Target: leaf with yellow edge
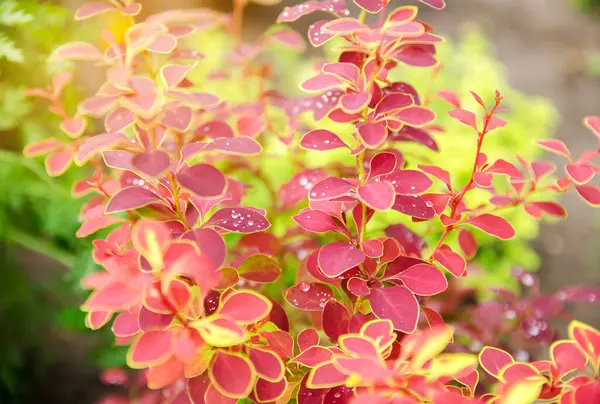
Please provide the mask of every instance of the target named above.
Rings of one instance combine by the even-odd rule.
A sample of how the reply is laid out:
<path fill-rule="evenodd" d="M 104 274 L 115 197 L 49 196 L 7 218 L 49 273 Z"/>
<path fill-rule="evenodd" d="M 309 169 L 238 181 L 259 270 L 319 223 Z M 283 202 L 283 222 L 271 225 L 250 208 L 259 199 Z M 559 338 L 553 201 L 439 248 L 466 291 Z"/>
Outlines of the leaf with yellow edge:
<path fill-rule="evenodd" d="M 413 368 L 421 368 L 426 362 L 442 352 L 445 349 L 452 339 L 452 330 L 447 327 L 435 327 L 423 331 L 421 334 L 416 334 L 405 343 L 405 349 L 410 352 L 413 352 L 411 364 L 412 363 Z"/>
<path fill-rule="evenodd" d="M 536 402 L 540 393 L 544 383 L 543 380 L 537 380 L 535 381 L 528 381 L 520 382 L 510 387 L 505 394 L 493 403 L 504 404 L 532 404 Z"/>
<path fill-rule="evenodd" d="M 471 354 L 464 354 L 442 354 L 433 358 L 429 367 L 428 368 L 428 374 L 427 378 L 430 380 L 435 380 L 441 377 L 448 376 L 455 376 L 467 368 L 476 366 L 478 362 L 477 357 Z"/>
<path fill-rule="evenodd" d="M 198 330 L 201 336 L 207 344 L 216 347 L 228 347 L 241 344 L 248 340 L 249 336 L 246 330 L 228 319 L 216 316 L 211 316 L 211 317 L 198 320 L 191 323 L 192 327 Z"/>
<path fill-rule="evenodd" d="M 570 339 L 574 340 L 587 355 L 593 364 L 594 368 L 598 368 L 600 360 L 600 332 L 587 324 L 574 320 L 569 325 L 568 331 Z"/>

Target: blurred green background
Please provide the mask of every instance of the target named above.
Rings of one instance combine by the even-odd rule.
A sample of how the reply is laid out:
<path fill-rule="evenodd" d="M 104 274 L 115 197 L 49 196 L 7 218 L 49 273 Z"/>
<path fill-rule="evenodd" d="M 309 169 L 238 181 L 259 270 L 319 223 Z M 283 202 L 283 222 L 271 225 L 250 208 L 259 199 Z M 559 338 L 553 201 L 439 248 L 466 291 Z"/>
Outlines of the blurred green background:
<path fill-rule="evenodd" d="M 70 197 L 71 184 L 83 173 L 71 170 L 59 178 L 46 177 L 42 159 L 29 160 L 22 157 L 22 149 L 29 141 L 58 135 L 58 121 L 47 112 L 44 104 L 25 98 L 24 89 L 46 86 L 52 73 L 68 67 L 45 63 L 49 53 L 58 45 L 76 38 L 80 40 L 92 37 L 93 29 L 82 28 L 71 21 L 75 1 L 1 0 L 0 5 L 0 404 L 31 403 L 40 401 L 63 403 L 93 403 L 106 389 L 98 380 L 99 369 L 124 363 L 123 349 L 112 348 L 109 332 L 88 332 L 84 326 L 84 316 L 78 307 L 85 296 L 78 283 L 82 276 L 95 269 L 90 256 L 91 237 L 81 240 L 75 238 L 81 201 Z M 497 88 L 504 94 L 510 112 L 506 115 L 509 125 L 489 141 L 495 156 L 510 159 L 515 152 L 530 157 L 539 155 L 533 141 L 556 135 L 578 151 L 593 144 L 594 138 L 580 125 L 583 115 L 600 113 L 600 58 L 593 39 L 600 35 L 600 24 L 593 12 L 598 0 L 555 0 L 548 2 L 533 0 L 451 0 L 445 12 L 423 11 L 422 18 L 451 38 L 440 51 L 445 68 L 434 84 L 435 89 L 453 89 L 466 98 L 469 89 L 488 97 Z M 529 269 L 540 269 L 544 288 L 549 291 L 570 283 L 600 284 L 596 265 L 600 261 L 598 215 L 575 197 L 565 198 L 572 217 L 564 223 L 540 225 L 521 213 L 511 214 L 520 237 L 502 245 L 488 238 L 480 240 L 484 246 L 478 257 L 490 276 L 486 280 L 501 284 L 510 283 L 509 271 L 515 264 Z M 433 106 L 448 132 L 439 136 L 442 152 L 435 162 L 456 172 L 459 183 L 470 171 L 471 157 L 461 158 L 470 149 L 464 128 L 447 118 L 448 105 L 436 101 Z M 246 28 L 251 35 L 274 20 L 281 6 L 272 9 L 250 8 Z M 66 100 L 70 109 L 97 84 L 97 78 L 79 74 Z M 423 91 L 428 81 L 428 72 L 404 69 L 400 74 Z M 600 314 L 580 309 L 578 314 L 581 319 L 600 326 Z M 168 5 L 195 6 L 202 1 L 177 0 Z M 165 2 L 147 0 L 146 5 L 157 10 L 165 7 Z M 308 60 L 305 67 L 297 70 L 298 78 L 310 68 Z M 301 31 L 311 22 L 309 18 L 296 26 Z M 223 1 L 214 3 L 223 8 Z"/>

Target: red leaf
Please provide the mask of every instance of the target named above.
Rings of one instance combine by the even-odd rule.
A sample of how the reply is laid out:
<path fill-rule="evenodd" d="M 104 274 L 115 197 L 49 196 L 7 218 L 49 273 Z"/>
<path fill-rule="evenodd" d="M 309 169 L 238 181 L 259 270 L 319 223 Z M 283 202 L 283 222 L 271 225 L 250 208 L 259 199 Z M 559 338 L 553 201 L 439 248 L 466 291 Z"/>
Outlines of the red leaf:
<path fill-rule="evenodd" d="M 281 379 L 284 375 L 284 366 L 280 358 L 274 353 L 264 349 L 260 349 L 256 347 L 251 347 L 248 353 L 249 358 L 260 377 L 271 382 L 275 382 Z"/>
<path fill-rule="evenodd" d="M 415 297 L 411 291 L 403 286 L 392 286 L 394 287 L 378 288 L 373 289 L 369 299 L 373 312 L 378 318 L 391 320 L 394 325 L 394 329 L 407 333 L 411 333 L 416 330 L 419 314 L 419 305 Z"/>
<path fill-rule="evenodd" d="M 540 219 L 543 213 L 546 213 L 552 216 L 562 218 L 566 218 L 567 214 L 566 210 L 559 204 L 555 202 L 529 202 L 524 205 L 525 211 L 535 218 Z"/>
<path fill-rule="evenodd" d="M 473 112 L 459 108 L 449 112 L 449 115 L 453 118 L 470 127 L 477 131 L 476 115 Z"/>
<path fill-rule="evenodd" d="M 112 326 L 112 330 L 116 337 L 129 337 L 137 334 L 140 330 L 137 319 L 129 311 L 125 311 L 120 313 L 115 319 Z"/>
<path fill-rule="evenodd" d="M 515 231 L 511 224 L 503 218 L 501 217 L 490 214 L 483 214 L 470 219 L 466 223 L 470 224 L 482 230 L 487 233 L 495 236 L 503 240 L 511 239 L 515 235 Z"/>
<path fill-rule="evenodd" d="M 385 115 L 392 115 L 397 112 L 414 104 L 414 99 L 408 94 L 401 92 L 385 95 L 379 102 L 376 107 L 375 114 L 376 116 Z"/>
<path fill-rule="evenodd" d="M 322 311 L 328 301 L 333 297 L 333 293 L 329 287 L 321 283 L 309 283 L 303 282 L 293 287 L 286 289 L 284 293 L 284 297 L 288 303 L 297 308 L 304 311 Z"/>
<path fill-rule="evenodd" d="M 478 247 L 477 242 L 475 238 L 470 231 L 465 229 L 461 229 L 458 236 L 458 240 L 459 244 L 467 259 L 472 259 L 477 252 Z"/>
<path fill-rule="evenodd" d="M 370 288 L 365 280 L 358 278 L 354 277 L 349 279 L 347 284 L 347 288 L 349 292 L 356 296 L 366 296 L 370 295 Z"/>
<path fill-rule="evenodd" d="M 192 241 L 197 245 L 201 252 L 209 257 L 213 263 L 215 268 L 219 268 L 224 262 L 226 253 L 226 246 L 222 237 L 215 231 L 211 229 L 194 229 L 189 231 L 182 236 L 182 239 L 186 239 Z"/>
<path fill-rule="evenodd" d="M 451 182 L 450 175 L 447 171 L 440 168 L 436 166 L 432 166 L 418 165 L 418 168 L 428 174 L 433 176 L 443 182 L 447 186 L 450 191 L 451 189 Z"/>
<path fill-rule="evenodd" d="M 600 402 L 600 381 L 596 380 L 590 383 L 582 385 L 577 388 L 574 393 L 573 403 L 580 404 L 596 402 Z"/>
<path fill-rule="evenodd" d="M 378 153 L 372 157 L 368 164 L 369 172 L 367 178 L 370 179 L 380 176 L 389 174 L 395 171 L 398 164 L 398 157 L 392 152 L 385 151 Z"/>
<path fill-rule="evenodd" d="M 337 341 L 339 336 L 348 332 L 351 316 L 347 308 L 343 306 L 335 300 L 330 300 L 324 308 L 322 318 L 323 329 L 326 335 L 333 341 Z"/>
<path fill-rule="evenodd" d="M 551 345 L 550 352 L 552 360 L 556 364 L 559 375 L 564 375 L 572 371 L 584 369 L 588 361 L 586 356 L 578 347 L 576 342 L 563 340 L 555 342 Z"/>
<path fill-rule="evenodd" d="M 600 188 L 593 185 L 580 185 L 575 187 L 580 196 L 587 202 L 593 206 L 600 206 Z"/>
<path fill-rule="evenodd" d="M 397 195 L 392 209 L 413 217 L 421 219 L 430 219 L 434 217 L 435 213 L 432 202 L 427 201 L 420 196 L 416 195 Z"/>
<path fill-rule="evenodd" d="M 198 164 L 193 166 L 185 167 L 176 175 L 176 178 L 182 186 L 201 198 L 217 198 L 223 195 L 226 189 L 227 181 L 221 172 L 212 166 L 207 164 Z"/>
<path fill-rule="evenodd" d="M 297 340 L 300 351 L 303 351 L 311 347 L 319 344 L 319 336 L 317 331 L 313 328 L 309 328 L 301 331 L 298 335 Z"/>
<path fill-rule="evenodd" d="M 330 361 L 333 356 L 332 352 L 325 348 L 320 346 L 311 346 L 301 352 L 294 360 L 294 361 L 306 366 L 311 367 L 315 367 L 323 363 Z"/>
<path fill-rule="evenodd" d="M 228 397 L 241 399 L 247 396 L 251 392 L 255 377 L 255 373 L 253 367 L 248 359 L 242 356 L 219 351 L 211 367 L 209 367 L 209 377 L 217 389 Z"/>
<path fill-rule="evenodd" d="M 343 112 L 350 114 L 358 113 L 368 106 L 371 100 L 371 93 L 363 91 L 356 92 L 352 91 L 348 91 L 340 97 L 340 106 Z"/>
<path fill-rule="evenodd" d="M 358 187 L 357 192 L 358 199 L 365 203 L 370 208 L 377 211 L 385 211 L 390 209 L 394 205 L 396 193 L 392 184 L 387 181 L 382 181 L 378 182 L 372 181 L 365 185 Z"/>
<path fill-rule="evenodd" d="M 401 224 L 396 224 L 394 225 L 388 226 L 385 230 L 386 235 L 396 240 L 408 255 L 414 255 L 420 258 L 422 249 L 425 247 L 425 241 L 417 234 L 408 229 L 407 227 Z"/>
<path fill-rule="evenodd" d="M 260 377 L 257 381 L 254 392 L 256 397 L 259 402 L 264 403 L 274 402 L 280 398 L 284 395 L 287 387 L 287 382 L 285 378 L 275 382 L 271 382 L 261 378 Z"/>
<path fill-rule="evenodd" d="M 510 355 L 504 351 L 500 349 L 486 346 L 481 351 L 479 355 L 479 361 L 481 365 L 487 373 L 498 378 L 500 374 L 500 371 L 504 369 L 508 365 L 514 363 L 514 359 Z"/>
<path fill-rule="evenodd" d="M 464 275 L 466 268 L 466 263 L 462 256 L 450 250 L 441 249 L 434 254 L 434 259 L 437 261 L 453 275 L 456 277 L 460 277 Z"/>
<path fill-rule="evenodd" d="M 211 216 L 211 217 L 206 224 L 208 226 L 217 226 L 233 232 L 246 233 L 253 233 L 264 230 L 270 227 L 270 223 L 263 214 L 252 208 L 240 206 L 232 208 L 225 208 L 221 209 Z"/>
<path fill-rule="evenodd" d="M 506 121 L 503 120 L 494 115 L 489 120 L 487 124 L 486 131 L 489 132 L 493 130 L 498 128 L 503 127 L 506 125 Z"/>
<path fill-rule="evenodd" d="M 309 194 L 311 200 L 328 200 L 344 196 L 353 189 L 355 188 L 355 185 L 350 182 L 340 178 L 334 177 L 328 177 L 314 185 Z"/>
<path fill-rule="evenodd" d="M 377 239 L 370 239 L 372 240 L 367 240 L 361 243 L 361 248 L 369 258 L 378 258 L 383 256 L 383 244 L 381 240 Z"/>
<path fill-rule="evenodd" d="M 144 333 L 137 338 L 131 346 L 128 355 L 129 363 L 133 368 L 146 367 L 151 364 L 154 365 L 159 364 L 167 360 L 170 355 L 171 342 L 172 336 L 171 331 L 149 331 Z"/>
<path fill-rule="evenodd" d="M 264 337 L 267 342 L 269 347 L 277 351 L 283 359 L 289 358 L 293 356 L 293 347 L 294 343 L 292 337 L 288 332 L 280 331 L 274 331 L 270 332 L 261 332 L 260 336 Z"/>
<path fill-rule="evenodd" d="M 106 207 L 105 213 L 109 214 L 112 213 L 137 209 L 143 207 L 160 200 L 160 197 L 153 192 L 142 187 L 135 186 L 122 189 L 112 196 Z"/>
<path fill-rule="evenodd" d="M 313 400 L 315 401 L 300 401 L 301 395 L 314 396 L 318 394 L 322 397 L 327 393 L 327 389 L 321 390 L 316 390 L 320 393 L 315 394 L 313 393 L 314 389 L 319 389 L 343 385 L 346 381 L 348 377 L 347 375 L 342 373 L 331 363 L 325 363 L 319 365 L 311 370 L 306 381 L 306 385 L 312 387 L 309 389 L 303 384 L 298 394 L 298 404 L 302 403 L 318 404 L 322 402 L 318 397 Z"/>
<path fill-rule="evenodd" d="M 258 322 L 268 315 L 272 307 L 272 303 L 263 296 L 255 292 L 247 291 L 235 291 L 226 295 L 222 302 L 220 307 L 216 313 L 227 318 L 240 325 L 252 324 Z"/>
<path fill-rule="evenodd" d="M 323 274 L 331 278 L 334 278 L 359 265 L 365 260 L 365 254 L 352 244 L 341 242 L 332 242 L 322 247 L 319 252 L 318 257 L 318 262 Z"/>
<path fill-rule="evenodd" d="M 473 176 L 473 180 L 475 184 L 483 188 L 488 188 L 492 186 L 492 181 L 493 179 L 492 175 L 485 172 L 475 172 Z"/>
<path fill-rule="evenodd" d="M 406 287 L 415 294 L 423 296 L 431 296 L 442 292 L 447 289 L 448 283 L 445 276 L 438 269 L 431 265 L 427 264 L 418 264 L 411 267 L 397 275 L 397 278 L 402 280 Z"/>
<path fill-rule="evenodd" d="M 430 178 L 421 171 L 413 170 L 399 170 L 383 178 L 392 184 L 398 194 L 411 195 L 423 193 L 429 189 L 433 183 Z"/>
<path fill-rule="evenodd" d="M 367 148 L 372 149 L 378 148 L 380 146 L 384 143 L 387 137 L 388 130 L 386 124 L 383 122 L 374 122 L 376 123 L 363 124 L 357 126 L 360 137 Z"/>
<path fill-rule="evenodd" d="M 308 150 L 312 150 L 323 151 L 346 147 L 348 147 L 337 135 L 330 131 L 322 129 L 315 129 L 305 134 L 300 141 L 300 146 Z"/>

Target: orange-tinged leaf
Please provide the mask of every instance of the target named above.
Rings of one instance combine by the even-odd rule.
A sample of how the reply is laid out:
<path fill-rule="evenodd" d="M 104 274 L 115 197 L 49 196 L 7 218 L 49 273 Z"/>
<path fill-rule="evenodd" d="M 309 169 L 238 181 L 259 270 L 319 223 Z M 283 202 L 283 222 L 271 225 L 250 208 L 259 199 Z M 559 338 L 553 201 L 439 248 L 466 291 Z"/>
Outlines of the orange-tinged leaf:
<path fill-rule="evenodd" d="M 212 316 L 210 317 L 195 321 L 190 325 L 199 331 L 201 336 L 207 344 L 217 347 L 228 347 L 241 344 L 248 340 L 249 336 L 246 330 L 228 319 Z"/>
<path fill-rule="evenodd" d="M 348 377 L 335 368 L 332 362 L 328 362 L 321 364 L 311 370 L 308 377 L 306 384 L 307 387 L 312 389 L 329 388 L 344 384 Z"/>
<path fill-rule="evenodd" d="M 582 369 L 586 366 L 588 358 L 581 350 L 575 341 L 561 340 L 553 343 L 550 348 L 551 357 L 554 362 L 561 377 L 572 371 Z"/>
<path fill-rule="evenodd" d="M 281 379 L 284 375 L 284 365 L 280 358 L 273 352 L 263 348 L 253 347 L 248 350 L 249 358 L 260 377 L 271 382 L 275 382 Z"/>
<path fill-rule="evenodd" d="M 312 346 L 319 345 L 319 336 L 317 331 L 313 328 L 309 328 L 301 331 L 298 335 L 297 340 L 300 351 L 303 351 L 307 349 Z"/>
<path fill-rule="evenodd" d="M 364 337 L 359 334 L 346 334 L 339 337 L 339 347 L 352 357 L 363 357 L 377 359 L 381 356 L 377 346 L 368 337 Z"/>
<path fill-rule="evenodd" d="M 458 375 L 466 369 L 475 367 L 477 364 L 477 357 L 472 354 L 441 354 L 433 358 L 427 370 L 428 372 L 428 378 L 431 380 L 447 376 L 454 376 Z"/>
<path fill-rule="evenodd" d="M 600 332 L 592 327 L 576 320 L 569 323 L 569 337 L 576 342 L 579 346 L 588 356 L 592 362 L 595 368 L 597 369 L 600 358 Z"/>

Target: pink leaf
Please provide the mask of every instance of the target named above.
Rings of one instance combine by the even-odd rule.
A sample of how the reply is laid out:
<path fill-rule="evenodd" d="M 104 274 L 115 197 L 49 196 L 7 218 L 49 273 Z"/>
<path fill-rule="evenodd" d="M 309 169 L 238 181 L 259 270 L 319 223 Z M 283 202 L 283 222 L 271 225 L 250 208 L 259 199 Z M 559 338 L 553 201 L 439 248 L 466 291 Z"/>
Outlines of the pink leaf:
<path fill-rule="evenodd" d="M 337 77 L 331 75 L 325 74 L 320 74 L 315 76 L 314 76 L 303 82 L 300 86 L 303 90 L 310 92 L 319 92 L 331 89 L 340 87 L 342 83 Z"/>
<path fill-rule="evenodd" d="M 127 141 L 127 137 L 120 133 L 109 133 L 105 134 L 97 135 L 86 140 L 79 148 L 76 158 L 76 162 L 79 166 L 86 162 L 96 154 Z"/>
<path fill-rule="evenodd" d="M 575 187 L 580 196 L 587 202 L 593 206 L 600 206 L 600 188 L 593 185 L 580 185 Z"/>
<path fill-rule="evenodd" d="M 247 396 L 251 392 L 255 377 L 253 367 L 248 359 L 240 355 L 230 354 L 219 350 L 213 363 L 209 368 L 209 375 L 213 383 L 222 391 L 232 398 L 242 398 Z M 231 377 L 234 373 L 237 377 Z"/>
<path fill-rule="evenodd" d="M 535 218 L 540 219 L 543 213 L 547 213 L 551 216 L 561 218 L 566 218 L 567 214 L 566 210 L 559 204 L 555 202 L 527 202 L 524 206 L 525 211 Z"/>
<path fill-rule="evenodd" d="M 178 106 L 180 107 L 167 109 L 164 111 L 164 115 L 161 121 L 166 127 L 173 129 L 179 132 L 186 132 L 192 122 L 193 116 L 193 111 L 191 107 L 187 106 Z"/>
<path fill-rule="evenodd" d="M 309 328 L 303 330 L 299 333 L 297 338 L 298 342 L 298 346 L 301 352 L 307 349 L 312 346 L 319 345 L 319 336 L 317 331 L 313 328 Z"/>
<path fill-rule="evenodd" d="M 373 289 L 369 299 L 373 312 L 378 318 L 391 320 L 395 329 L 407 333 L 412 333 L 416 330 L 419 314 L 419 305 L 416 298 L 410 290 L 403 286 L 392 286 L 394 287 L 378 288 Z"/>
<path fill-rule="evenodd" d="M 222 196 L 226 189 L 227 181 L 221 172 L 212 166 L 207 164 L 197 164 L 197 165 L 185 167 L 176 175 L 176 178 L 182 186 L 201 198 L 206 198 L 213 199 Z"/>
<path fill-rule="evenodd" d="M 270 312 L 272 305 L 270 301 L 263 296 L 255 292 L 247 291 L 234 291 L 226 296 L 223 300 L 217 312 L 221 316 L 225 317 L 239 325 L 244 325 L 256 323 L 266 317 Z"/>
<path fill-rule="evenodd" d="M 364 30 L 370 29 L 358 20 L 353 18 L 339 18 L 330 21 L 324 25 L 322 29 L 326 32 L 333 34 L 348 34 Z"/>
<path fill-rule="evenodd" d="M 367 148 L 372 149 L 378 148 L 380 146 L 384 143 L 387 137 L 388 130 L 386 124 L 383 122 L 373 122 L 375 123 L 364 124 L 358 126 L 358 132 L 363 142 Z"/>
<path fill-rule="evenodd" d="M 308 197 L 308 191 L 319 181 L 326 178 L 327 174 L 321 169 L 311 169 L 300 172 L 293 177 L 285 184 L 280 189 L 279 195 L 284 208 L 289 208 Z"/>
<path fill-rule="evenodd" d="M 79 7 L 75 13 L 75 20 L 80 21 L 114 9 L 116 8 L 108 2 L 97 2 L 91 2 L 84 4 L 80 7 Z"/>
<path fill-rule="evenodd" d="M 337 230 L 337 226 L 333 219 L 329 215 L 324 212 L 317 210 L 305 210 L 293 218 L 297 223 L 305 229 L 311 232 L 322 232 L 333 231 Z"/>
<path fill-rule="evenodd" d="M 347 286 L 348 291 L 356 296 L 369 296 L 371 292 L 370 288 L 367 284 L 367 282 L 359 278 L 354 277 L 349 279 Z"/>
<path fill-rule="evenodd" d="M 311 200 L 328 200 L 344 196 L 355 187 L 352 183 L 343 179 L 335 177 L 328 177 L 314 185 L 309 194 Z"/>
<path fill-rule="evenodd" d="M 291 29 L 283 29 L 285 30 L 280 30 L 270 35 L 269 35 L 268 39 L 273 42 L 281 44 L 285 46 L 302 52 L 305 48 L 305 44 L 304 40 L 301 35 L 297 32 Z"/>
<path fill-rule="evenodd" d="M 25 156 L 30 157 L 34 157 L 50 153 L 59 149 L 65 145 L 54 138 L 49 138 L 35 142 L 29 144 L 25 147 L 23 152 Z"/>
<path fill-rule="evenodd" d="M 175 37 L 169 34 L 165 34 L 157 37 L 148 45 L 146 49 L 151 52 L 159 53 L 163 54 L 167 54 L 173 51 L 177 45 L 177 41 Z"/>
<path fill-rule="evenodd" d="M 105 210 L 106 214 L 137 209 L 155 202 L 159 201 L 160 197 L 151 191 L 145 188 L 137 186 L 133 186 L 122 189 L 112 196 L 107 205 Z"/>
<path fill-rule="evenodd" d="M 406 195 L 411 195 L 423 193 L 429 189 L 433 183 L 430 178 L 421 171 L 413 170 L 400 170 L 384 177 L 385 180 L 389 182 L 394 186 L 396 193 Z"/>
<path fill-rule="evenodd" d="M 394 153 L 385 151 L 376 154 L 369 162 L 369 172 L 367 178 L 370 179 L 383 175 L 386 175 L 394 172 L 398 164 L 398 159 Z"/>
<path fill-rule="evenodd" d="M 404 93 L 393 93 L 385 96 L 380 100 L 376 107 L 376 111 L 375 112 L 376 116 L 383 115 L 389 115 L 399 111 L 410 106 L 414 104 L 415 102 L 412 96 L 408 94 Z"/>
<path fill-rule="evenodd" d="M 229 154 L 238 155 L 254 155 L 259 154 L 262 150 L 261 145 L 255 140 L 249 137 L 238 137 L 230 138 L 226 137 L 222 138 L 217 138 L 206 146 L 205 151 L 216 150 Z"/>
<path fill-rule="evenodd" d="M 133 124 L 135 117 L 133 113 L 127 109 L 123 107 L 119 107 L 110 111 L 105 118 L 105 129 L 109 132 L 117 132 Z"/>
<path fill-rule="evenodd" d="M 406 124 L 417 127 L 420 127 L 428 124 L 435 120 L 436 116 L 434 112 L 426 108 L 417 106 L 412 107 L 404 108 L 393 116 Z"/>
<path fill-rule="evenodd" d="M 77 138 L 82 135 L 86 128 L 87 124 L 87 119 L 80 117 L 69 118 L 65 119 L 60 123 L 60 127 L 69 137 L 73 138 Z"/>
<path fill-rule="evenodd" d="M 465 229 L 461 229 L 458 236 L 458 241 L 461 248 L 467 258 L 470 259 L 474 257 L 477 251 L 478 247 L 477 242 L 471 232 Z"/>
<path fill-rule="evenodd" d="M 170 331 L 149 331 L 142 334 L 131 346 L 129 356 L 133 364 L 142 365 L 155 364 L 160 363 L 166 360 L 170 354 L 171 342 L 172 335 Z"/>
<path fill-rule="evenodd" d="M 413 217 L 421 219 L 430 219 L 435 216 L 435 212 L 432 207 L 433 203 L 427 201 L 420 196 L 414 195 L 397 195 L 392 209 Z"/>
<path fill-rule="evenodd" d="M 461 106 L 459 95 L 452 91 L 442 90 L 438 92 L 438 96 L 446 101 L 459 110 Z"/>
<path fill-rule="evenodd" d="M 390 209 L 394 205 L 396 193 L 392 184 L 387 181 L 372 181 L 363 186 L 357 188 L 357 192 L 358 198 L 369 207 L 377 211 L 385 211 Z"/>
<path fill-rule="evenodd" d="M 594 176 L 596 171 L 592 166 L 585 164 L 567 164 L 565 168 L 569 176 L 578 184 L 584 184 L 590 181 Z"/>
<path fill-rule="evenodd" d="M 446 6 L 445 1 L 446 0 L 419 0 L 422 2 L 434 8 L 438 9 L 442 9 Z"/>
<path fill-rule="evenodd" d="M 484 188 L 488 188 L 492 186 L 492 184 L 493 176 L 490 174 L 486 172 L 475 172 L 473 176 L 473 180 L 475 184 L 479 186 Z"/>
<path fill-rule="evenodd" d="M 318 256 L 318 263 L 324 274 L 329 277 L 334 278 L 355 267 L 361 264 L 365 259 L 364 253 L 353 245 L 348 243 L 338 242 L 333 242 L 321 247 Z"/>
<path fill-rule="evenodd" d="M 133 168 L 141 173 L 152 177 L 156 177 L 164 173 L 170 165 L 170 159 L 167 153 L 159 150 L 148 150 L 142 153 L 137 154 L 132 158 L 131 163 Z"/>
<path fill-rule="evenodd" d="M 487 233 L 495 236 L 503 240 L 511 239 L 515 235 L 515 231 L 511 224 L 503 218 L 501 217 L 490 214 L 483 214 L 470 219 L 466 222 L 482 230 Z"/>
<path fill-rule="evenodd" d="M 497 159 L 491 166 L 484 171 L 488 173 L 503 174 L 507 175 L 512 178 L 522 178 L 523 175 L 516 166 L 511 163 L 507 161 L 502 159 Z"/>
<path fill-rule="evenodd" d="M 59 150 L 53 152 L 45 158 L 45 167 L 48 175 L 53 177 L 55 176 L 59 176 L 65 173 L 71 164 L 72 160 L 72 152 L 68 150 Z"/>
<path fill-rule="evenodd" d="M 371 93 L 363 91 L 359 92 L 349 91 L 340 97 L 340 103 L 341 109 L 345 112 L 350 114 L 359 112 L 363 110 L 370 103 L 371 97 Z"/>
<path fill-rule="evenodd" d="M 326 0 L 319 3 L 319 2 L 312 0 L 297 5 L 285 7 L 278 17 L 277 22 L 291 22 L 295 21 L 301 17 L 320 10 L 332 12 L 337 15 L 349 15 L 349 12 L 344 1 L 334 0 Z"/>
<path fill-rule="evenodd" d="M 321 70 L 325 73 L 331 74 L 340 78 L 341 79 L 353 84 L 358 82 L 360 74 L 360 70 L 355 64 L 346 62 L 338 62 L 334 63 L 328 63 L 323 66 Z"/>
<path fill-rule="evenodd" d="M 275 382 L 271 382 L 266 380 L 262 378 L 259 378 L 256 383 L 254 392 L 258 402 L 265 403 L 275 402 L 278 399 L 282 397 L 285 393 L 287 386 L 287 382 L 285 378 L 281 378 L 281 380 Z"/>
<path fill-rule="evenodd" d="M 297 308 L 304 311 L 322 311 L 329 300 L 333 297 L 333 293 L 329 287 L 321 283 L 308 283 L 304 282 L 285 290 L 284 297 L 288 303 Z"/>
<path fill-rule="evenodd" d="M 600 138 L 600 117 L 594 116 L 589 116 L 585 118 L 584 122 L 587 127 L 594 132 L 595 135 Z"/>
<path fill-rule="evenodd" d="M 330 361 L 333 356 L 333 353 L 325 348 L 320 346 L 312 346 L 308 347 L 295 358 L 294 357 L 294 361 L 308 367 L 315 367 L 323 363 Z"/>
<path fill-rule="evenodd" d="M 300 146 L 308 150 L 312 150 L 323 151 L 346 147 L 348 147 L 337 135 L 330 131 L 322 129 L 315 129 L 305 134 L 300 141 Z"/>
<path fill-rule="evenodd" d="M 489 120 L 487 124 L 486 131 L 489 132 L 493 130 L 498 128 L 503 127 L 506 125 L 506 121 L 505 121 L 501 119 L 496 116 L 492 116 Z"/>
<path fill-rule="evenodd" d="M 172 88 L 177 86 L 184 80 L 186 76 L 195 66 L 195 64 L 188 65 L 168 64 L 162 67 L 160 72 L 161 76 L 168 88 Z"/>
<path fill-rule="evenodd" d="M 51 60 L 57 59 L 64 60 L 75 60 L 98 61 L 103 59 L 103 54 L 94 46 L 86 42 L 81 42 L 72 42 L 62 45 L 53 51 L 50 57 Z"/>
<path fill-rule="evenodd" d="M 445 170 L 441 169 L 440 167 L 434 166 L 418 165 L 418 168 L 428 174 L 433 176 L 443 182 L 448 188 L 450 190 L 452 189 L 451 184 L 450 174 Z"/>
<path fill-rule="evenodd" d="M 363 9 L 370 13 L 379 13 L 382 9 L 382 8 L 388 4 L 389 0 L 354 0 L 357 5 Z"/>
<path fill-rule="evenodd" d="M 464 275 L 466 268 L 466 263 L 462 256 L 459 255 L 459 254 L 448 249 L 439 249 L 434 255 L 434 259 L 437 261 L 453 275 L 456 277 L 460 277 Z"/>
<path fill-rule="evenodd" d="M 320 20 L 310 25 L 308 31 L 308 38 L 310 42 L 314 47 L 318 47 L 324 44 L 336 36 L 326 32 L 322 30 L 323 25 L 329 21 L 327 20 Z"/>
<path fill-rule="evenodd" d="M 546 140 L 538 141 L 537 144 L 541 146 L 545 149 L 550 151 L 561 155 L 565 157 L 570 158 L 570 153 L 566 145 L 560 140 L 551 139 L 553 140 Z"/>
<path fill-rule="evenodd" d="M 429 296 L 435 295 L 442 292 L 447 289 L 448 283 L 445 276 L 438 269 L 431 265 L 427 264 L 418 264 L 411 267 L 397 275 L 397 278 L 401 279 L 406 287 L 416 295 Z"/>
<path fill-rule="evenodd" d="M 470 111 L 458 108 L 449 112 L 449 114 L 451 117 L 472 128 L 477 131 L 476 117 L 474 113 Z"/>
<path fill-rule="evenodd" d="M 208 226 L 217 226 L 233 232 L 244 233 L 252 233 L 264 230 L 270 227 L 270 223 L 263 214 L 252 208 L 240 206 L 236 207 L 219 209 L 209 220 L 206 224 Z"/>

